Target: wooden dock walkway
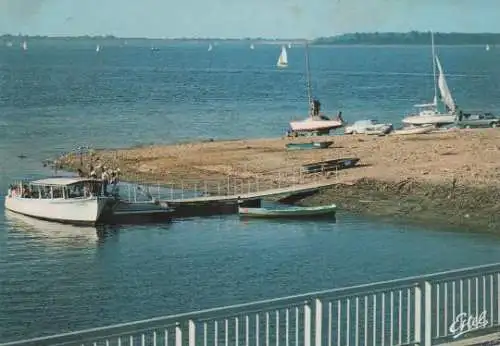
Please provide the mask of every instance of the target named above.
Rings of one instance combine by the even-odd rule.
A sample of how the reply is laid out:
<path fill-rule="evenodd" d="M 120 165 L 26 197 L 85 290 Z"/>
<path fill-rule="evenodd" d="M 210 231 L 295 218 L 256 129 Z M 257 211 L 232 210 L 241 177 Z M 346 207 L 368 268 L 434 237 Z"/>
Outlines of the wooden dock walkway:
<path fill-rule="evenodd" d="M 236 195 L 208 196 L 204 196 L 166 200 L 161 201 L 164 202 L 176 205 L 191 204 L 214 204 L 231 202 L 255 200 L 273 196 L 284 195 L 291 195 L 305 193 L 340 184 L 352 184 L 352 182 L 344 182 L 337 180 L 333 181 L 325 181 L 306 184 L 299 184 L 291 186 L 271 189 L 254 192 L 244 193 Z"/>

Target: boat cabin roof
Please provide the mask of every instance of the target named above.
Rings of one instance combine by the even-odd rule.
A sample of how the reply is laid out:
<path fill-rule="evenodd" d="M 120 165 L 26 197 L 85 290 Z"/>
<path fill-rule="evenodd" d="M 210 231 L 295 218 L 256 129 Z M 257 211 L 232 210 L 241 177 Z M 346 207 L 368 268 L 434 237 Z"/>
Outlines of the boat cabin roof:
<path fill-rule="evenodd" d="M 32 185 L 40 185 L 61 186 L 65 186 L 72 185 L 77 183 L 90 182 L 99 182 L 101 181 L 97 179 L 78 177 L 55 177 L 51 178 L 47 178 L 29 182 Z"/>

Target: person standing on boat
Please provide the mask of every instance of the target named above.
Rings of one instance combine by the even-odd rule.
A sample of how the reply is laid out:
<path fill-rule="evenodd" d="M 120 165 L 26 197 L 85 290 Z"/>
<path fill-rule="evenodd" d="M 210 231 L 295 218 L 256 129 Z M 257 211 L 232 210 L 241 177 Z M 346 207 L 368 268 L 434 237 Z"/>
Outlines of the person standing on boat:
<path fill-rule="evenodd" d="M 321 104 L 319 100 L 318 99 L 314 99 L 313 102 L 313 114 L 314 116 L 318 116 L 320 111 Z"/>
<path fill-rule="evenodd" d="M 107 195 L 107 187 L 109 183 L 109 175 L 106 169 L 103 169 L 102 176 L 101 174 L 101 178 L 103 185 L 103 192 L 106 197 Z"/>

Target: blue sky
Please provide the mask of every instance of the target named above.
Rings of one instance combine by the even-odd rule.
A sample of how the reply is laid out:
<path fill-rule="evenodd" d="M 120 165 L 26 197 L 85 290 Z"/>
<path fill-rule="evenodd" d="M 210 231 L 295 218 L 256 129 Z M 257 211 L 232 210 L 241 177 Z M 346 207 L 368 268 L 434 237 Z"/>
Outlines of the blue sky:
<path fill-rule="evenodd" d="M 0 0 L 0 33 L 39 35 L 97 35 L 110 34 L 122 37 L 247 37 L 312 38 L 320 36 L 330 36 L 346 32 L 431 30 L 435 31 L 486 32 L 500 32 L 500 23 L 497 19 L 500 8 L 500 0 L 133 0 Z"/>

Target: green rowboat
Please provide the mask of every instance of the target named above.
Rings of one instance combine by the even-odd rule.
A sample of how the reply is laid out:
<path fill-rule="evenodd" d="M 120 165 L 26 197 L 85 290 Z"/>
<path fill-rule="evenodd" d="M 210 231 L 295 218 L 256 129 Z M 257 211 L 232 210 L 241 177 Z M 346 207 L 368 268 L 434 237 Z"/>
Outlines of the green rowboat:
<path fill-rule="evenodd" d="M 311 207 L 303 207 L 295 206 L 281 209 L 273 208 L 249 208 L 239 207 L 238 210 L 240 216 L 248 217 L 275 218 L 279 217 L 284 218 L 288 217 L 292 218 L 299 217 L 308 217 L 315 216 L 334 215 L 336 211 L 336 204 L 331 205 Z"/>
<path fill-rule="evenodd" d="M 333 141 L 322 141 L 324 142 L 319 142 L 299 143 L 290 143 L 286 144 L 286 149 L 289 150 L 298 150 L 319 149 L 324 149 L 330 147 L 333 143 Z"/>

